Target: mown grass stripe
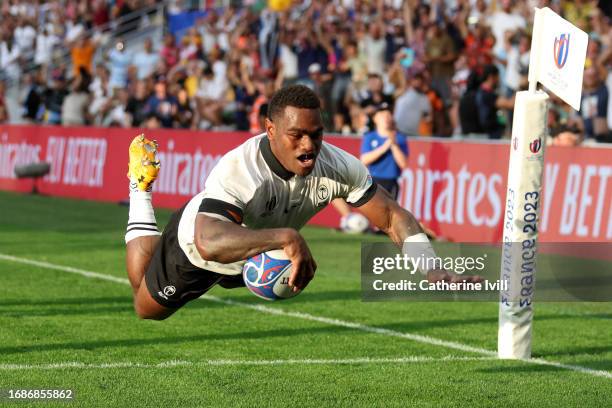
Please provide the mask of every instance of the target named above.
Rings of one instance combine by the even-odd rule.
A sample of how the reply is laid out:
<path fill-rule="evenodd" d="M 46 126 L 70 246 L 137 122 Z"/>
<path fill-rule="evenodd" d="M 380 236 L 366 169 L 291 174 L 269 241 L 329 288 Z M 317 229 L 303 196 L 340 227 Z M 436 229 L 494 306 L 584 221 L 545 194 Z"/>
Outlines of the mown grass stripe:
<path fill-rule="evenodd" d="M 497 354 L 493 351 L 460 343 L 443 340 L 428 336 L 402 332 L 336 319 L 313 315 L 300 312 L 293 312 L 261 305 L 245 303 L 204 294 L 201 298 L 211 301 L 250 309 L 269 314 L 291 317 L 359 330 L 366 332 L 405 339 L 431 345 L 480 354 L 494 359 Z M 71 273 L 94 279 L 98 279 L 125 284 L 129 284 L 128 279 L 72 267 L 54 264 L 0 253 L 0 259 L 39 267 Z M 592 369 L 587 367 L 565 364 L 539 358 L 520 360 L 521 361 L 538 365 L 555 367 L 582 373 L 594 376 L 612 379 L 612 372 Z"/>
<path fill-rule="evenodd" d="M 496 358 L 490 357 L 447 356 L 438 358 L 423 356 L 407 356 L 394 358 L 360 358 L 338 359 L 289 359 L 267 360 L 215 360 L 195 361 L 173 360 L 156 363 L 122 362 L 102 363 L 67 362 L 43 364 L 0 364 L 0 370 L 8 371 L 13 370 L 49 370 L 69 368 L 84 369 L 142 368 L 167 368 L 189 366 L 266 366 L 289 365 L 351 365 L 374 364 L 399 364 L 473 361 L 493 360 Z"/>

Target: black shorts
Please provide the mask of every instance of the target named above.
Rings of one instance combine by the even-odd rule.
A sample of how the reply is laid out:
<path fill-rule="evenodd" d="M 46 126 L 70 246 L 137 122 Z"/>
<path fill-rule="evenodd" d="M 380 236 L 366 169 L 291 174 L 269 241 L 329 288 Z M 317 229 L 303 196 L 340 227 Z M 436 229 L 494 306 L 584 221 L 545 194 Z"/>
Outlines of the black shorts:
<path fill-rule="evenodd" d="M 244 286 L 241 275 L 231 276 L 220 274 L 205 270 L 193 265 L 188 259 L 179 245 L 177 236 L 179 223 L 184 207 L 173 214 L 170 220 L 164 229 L 148 268 L 145 273 L 145 282 L 151 295 L 160 305 L 170 308 L 179 308 L 188 302 L 201 296 L 218 283 L 223 287 L 228 288 Z"/>
<path fill-rule="evenodd" d="M 373 181 L 377 183 L 377 184 L 385 189 L 396 202 L 398 200 L 397 199 L 399 191 L 399 186 L 397 180 L 398 179 L 385 179 L 373 177 Z"/>

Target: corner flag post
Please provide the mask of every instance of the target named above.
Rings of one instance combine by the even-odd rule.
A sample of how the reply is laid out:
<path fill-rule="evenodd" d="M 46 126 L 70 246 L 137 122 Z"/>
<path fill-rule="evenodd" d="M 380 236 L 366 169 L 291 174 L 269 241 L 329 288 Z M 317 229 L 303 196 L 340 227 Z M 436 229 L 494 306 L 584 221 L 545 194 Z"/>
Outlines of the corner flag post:
<path fill-rule="evenodd" d="M 536 9 L 529 69 L 529 90 L 518 92 L 515 99 L 505 212 L 503 228 L 503 242 L 501 272 L 501 279 L 507 282 L 507 290 L 500 291 L 498 341 L 498 357 L 510 359 L 527 359 L 531 357 L 531 341 L 536 268 L 535 255 L 537 249 L 538 229 L 537 222 L 540 217 L 542 181 L 547 130 L 546 122 L 548 96 L 546 92 L 536 90 L 537 81 L 541 83 L 575 109 L 579 109 L 588 35 L 547 8 Z"/>

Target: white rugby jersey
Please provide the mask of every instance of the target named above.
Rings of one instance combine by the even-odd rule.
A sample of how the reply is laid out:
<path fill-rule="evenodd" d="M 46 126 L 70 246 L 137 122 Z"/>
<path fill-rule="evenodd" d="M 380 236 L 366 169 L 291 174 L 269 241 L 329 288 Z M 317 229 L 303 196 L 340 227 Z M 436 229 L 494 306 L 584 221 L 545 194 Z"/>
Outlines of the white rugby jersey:
<path fill-rule="evenodd" d="M 195 218 L 199 212 L 230 222 L 234 222 L 253 229 L 288 227 L 299 230 L 318 212 L 336 198 L 343 198 L 351 205 L 357 207 L 366 203 L 375 195 L 376 187 L 365 166 L 354 156 L 332 145 L 323 142 L 313 170 L 308 176 L 302 177 L 287 171 L 273 155 L 267 135 L 263 134 L 249 139 L 240 146 L 224 155 L 210 173 L 206 181 L 204 190 L 192 198 L 185 208 L 179 224 L 178 239 L 180 246 L 191 263 L 200 268 L 227 275 L 237 275 L 241 273 L 244 261 L 226 264 L 203 260 L 194 243 Z"/>

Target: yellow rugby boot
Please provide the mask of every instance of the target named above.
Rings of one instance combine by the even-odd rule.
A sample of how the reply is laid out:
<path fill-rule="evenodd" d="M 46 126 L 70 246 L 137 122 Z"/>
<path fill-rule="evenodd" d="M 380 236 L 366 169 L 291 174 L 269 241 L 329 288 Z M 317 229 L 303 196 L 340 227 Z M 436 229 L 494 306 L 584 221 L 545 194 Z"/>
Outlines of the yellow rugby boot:
<path fill-rule="evenodd" d="M 142 133 L 134 138 L 129 147 L 129 170 L 127 176 L 130 180 L 130 190 L 135 189 L 141 191 L 150 191 L 153 183 L 157 177 L 160 167 L 160 162 L 156 159 L 157 146 L 157 142 L 146 139 Z"/>

